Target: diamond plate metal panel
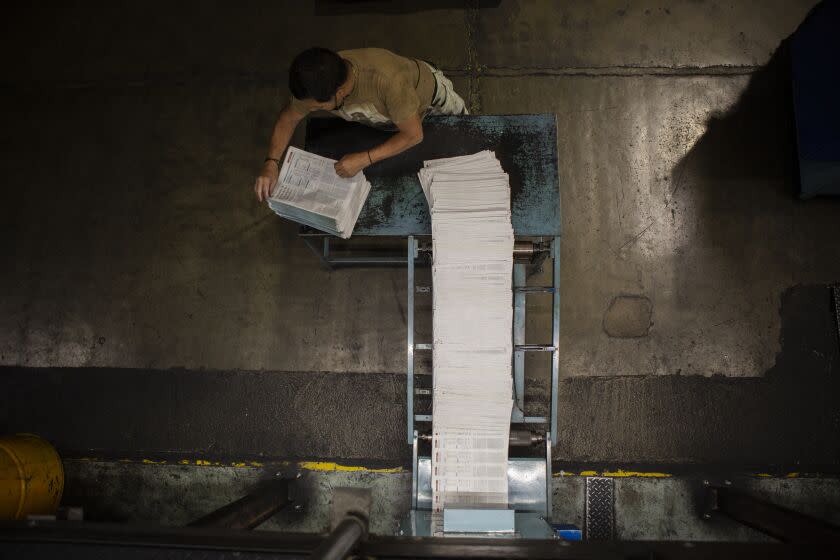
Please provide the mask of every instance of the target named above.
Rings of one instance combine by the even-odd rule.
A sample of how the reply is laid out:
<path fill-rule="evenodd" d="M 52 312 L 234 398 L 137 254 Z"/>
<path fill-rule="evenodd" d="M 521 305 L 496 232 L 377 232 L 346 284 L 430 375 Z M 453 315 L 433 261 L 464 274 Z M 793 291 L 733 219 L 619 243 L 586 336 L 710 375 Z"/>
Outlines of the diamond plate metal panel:
<path fill-rule="evenodd" d="M 611 478 L 597 477 L 588 477 L 586 481 L 586 505 L 585 509 L 586 531 L 586 540 L 612 540 L 614 536 L 614 482 Z"/>

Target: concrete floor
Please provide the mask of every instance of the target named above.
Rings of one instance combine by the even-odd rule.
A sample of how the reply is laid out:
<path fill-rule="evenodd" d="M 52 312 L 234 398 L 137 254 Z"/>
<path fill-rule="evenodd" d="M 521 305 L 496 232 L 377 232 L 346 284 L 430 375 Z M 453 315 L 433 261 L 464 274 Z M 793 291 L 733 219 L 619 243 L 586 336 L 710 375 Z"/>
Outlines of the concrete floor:
<path fill-rule="evenodd" d="M 791 284 L 835 281 L 840 275 L 835 201 L 795 202 L 790 196 L 788 123 L 766 118 L 781 112 L 780 81 L 759 72 L 814 2 L 654 2 L 644 9 L 621 2 L 586 3 L 510 2 L 482 10 L 442 9 L 406 13 L 318 15 L 329 2 L 273 4 L 271 10 L 123 7 L 57 9 L 46 19 L 25 14 L 5 33 L 3 92 L 9 112 L 2 135 L 4 176 L 18 189 L 6 189 L 6 269 L 0 338 L 0 364 L 15 365 L 355 372 L 404 371 L 402 271 L 322 271 L 294 235 L 295 226 L 280 221 L 253 200 L 248 187 L 264 152 L 271 121 L 285 98 L 285 69 L 294 53 L 312 43 L 335 47 L 380 45 L 432 60 L 449 70 L 473 107 L 485 113 L 553 112 L 558 114 L 561 192 L 564 207 L 562 372 L 565 376 L 682 374 L 760 376 L 773 365 L 779 346 L 779 297 Z M 613 341 L 602 330 L 603 315 L 613 298 L 624 293 L 651 299 L 654 325 L 647 338 Z M 35 24 L 44 40 L 21 49 Z"/>
<path fill-rule="evenodd" d="M 837 345 L 819 290 L 840 278 L 840 203 L 832 199 L 797 201 L 784 43 L 814 4 L 814 0 L 527 2 L 437 2 L 352 5 L 324 0 L 316 2 L 70 6 L 15 14 L 1 23 L 3 126 L 0 130 L 0 170 L 8 186 L 3 190 L 0 291 L 0 382 L 8 394 L 24 395 L 0 417 L 0 431 L 37 429 L 73 454 L 94 450 L 111 459 L 124 452 L 332 458 L 405 465 L 407 448 L 400 447 L 405 339 L 405 274 L 402 270 L 323 270 L 295 235 L 296 229 L 253 200 L 251 185 L 264 153 L 272 120 L 286 99 L 286 67 L 296 52 L 314 44 L 335 48 L 380 46 L 433 61 L 446 70 L 476 113 L 556 113 L 564 235 L 562 245 L 561 438 L 555 460 L 570 462 L 752 465 L 778 469 L 805 464 L 824 472 L 840 472 Z M 621 295 L 646 299 L 652 312 L 650 329 L 638 338 L 613 338 L 604 329 L 605 313 Z M 534 298 L 529 305 L 528 341 L 542 342 L 549 331 L 549 302 Z M 545 396 L 544 364 L 529 361 L 531 394 Z M 116 393 L 136 415 L 117 419 Z M 357 440 L 345 435 L 348 426 L 371 430 Z M 244 410 L 212 408 L 220 403 L 248 403 Z M 248 421 L 249 413 L 262 420 L 292 419 L 281 424 Z M 29 406 L 38 395 L 54 408 Z M 277 439 L 276 430 L 299 431 Z"/>

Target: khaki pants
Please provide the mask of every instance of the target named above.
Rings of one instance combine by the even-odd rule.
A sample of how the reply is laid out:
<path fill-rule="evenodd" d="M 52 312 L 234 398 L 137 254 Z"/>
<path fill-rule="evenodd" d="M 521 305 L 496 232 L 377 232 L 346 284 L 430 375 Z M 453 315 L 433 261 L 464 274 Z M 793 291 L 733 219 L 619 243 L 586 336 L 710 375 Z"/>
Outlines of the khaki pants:
<path fill-rule="evenodd" d="M 423 61 L 430 68 L 435 80 L 435 89 L 431 106 L 425 111 L 423 116 L 432 115 L 454 115 L 469 114 L 464 100 L 455 91 L 452 82 L 438 69 Z"/>

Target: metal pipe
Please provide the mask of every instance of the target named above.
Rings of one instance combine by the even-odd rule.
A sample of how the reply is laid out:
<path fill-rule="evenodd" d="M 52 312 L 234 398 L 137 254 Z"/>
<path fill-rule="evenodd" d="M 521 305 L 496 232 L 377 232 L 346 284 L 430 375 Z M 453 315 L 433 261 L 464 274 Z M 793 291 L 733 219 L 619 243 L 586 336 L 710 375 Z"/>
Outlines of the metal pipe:
<path fill-rule="evenodd" d="M 413 433 L 412 452 L 412 491 L 411 504 L 412 510 L 417 509 L 418 468 L 418 433 L 415 429 Z"/>
<path fill-rule="evenodd" d="M 261 486 L 253 492 L 240 499 L 218 509 L 189 524 L 190 527 L 206 527 L 236 529 L 253 529 L 261 524 L 289 503 L 289 479 L 275 479 Z"/>
<path fill-rule="evenodd" d="M 312 560 L 342 560 L 347 557 L 363 537 L 366 532 L 366 521 L 360 517 L 350 514 L 343 519 L 330 534 L 311 554 L 309 558 Z"/>
<path fill-rule="evenodd" d="M 510 430 L 509 441 L 509 445 L 512 447 L 526 447 L 545 442 L 545 435 L 541 433 L 528 430 Z M 417 439 L 421 441 L 431 441 L 433 436 L 429 433 L 417 434 Z"/>
<path fill-rule="evenodd" d="M 407 420 L 407 439 L 409 444 L 413 443 L 414 425 L 414 352 L 415 348 L 414 335 L 414 308 L 415 286 L 415 259 L 417 255 L 417 241 L 412 235 L 407 238 L 407 252 L 406 256 L 407 264 L 407 319 L 406 323 L 407 333 L 407 373 L 406 384 L 407 396 L 406 400 Z"/>
<path fill-rule="evenodd" d="M 526 287 L 527 282 L 526 265 L 521 263 L 515 263 L 513 267 L 514 300 L 513 317 L 513 345 L 525 345 L 526 294 L 518 289 Z M 514 352 L 513 363 L 513 382 L 515 404 L 514 405 L 514 419 L 518 419 L 524 416 L 525 406 L 525 381 L 524 377 L 525 367 L 525 357 L 523 352 Z"/>
<path fill-rule="evenodd" d="M 514 257 L 528 257 L 532 256 L 536 252 L 538 252 L 538 246 L 535 242 L 520 240 L 516 240 L 514 243 L 514 247 L 513 251 Z"/>
<path fill-rule="evenodd" d="M 514 259 L 529 259 L 536 254 L 549 252 L 550 246 L 543 242 L 526 240 L 515 240 L 514 244 L 513 253 Z M 430 243 L 419 244 L 417 250 L 423 253 L 427 252 L 431 253 L 433 249 Z"/>
<path fill-rule="evenodd" d="M 550 429 L 550 439 L 553 445 L 557 444 L 558 395 L 559 387 L 559 352 L 560 318 L 560 236 L 555 236 L 551 244 L 553 264 L 552 295 L 552 344 L 554 348 L 552 358 L 550 413 L 551 422 Z"/>
<path fill-rule="evenodd" d="M 514 352 L 554 352 L 557 347 L 553 345 L 537 344 L 524 344 L 520 345 L 514 345 Z"/>
<path fill-rule="evenodd" d="M 553 482 L 552 467 L 552 442 L 550 432 L 547 432 L 544 437 L 545 443 L 545 451 L 546 455 L 545 459 L 546 479 L 546 516 L 549 521 L 552 519 L 553 495 L 553 490 L 552 486 Z"/>
<path fill-rule="evenodd" d="M 513 447 L 527 447 L 544 441 L 545 437 L 543 434 L 526 430 L 510 430 L 509 445 Z"/>
<path fill-rule="evenodd" d="M 541 344 L 515 344 L 513 348 L 515 353 L 528 352 L 555 352 L 556 346 Z M 433 350 L 433 344 L 429 343 L 416 343 L 414 346 L 414 350 Z"/>

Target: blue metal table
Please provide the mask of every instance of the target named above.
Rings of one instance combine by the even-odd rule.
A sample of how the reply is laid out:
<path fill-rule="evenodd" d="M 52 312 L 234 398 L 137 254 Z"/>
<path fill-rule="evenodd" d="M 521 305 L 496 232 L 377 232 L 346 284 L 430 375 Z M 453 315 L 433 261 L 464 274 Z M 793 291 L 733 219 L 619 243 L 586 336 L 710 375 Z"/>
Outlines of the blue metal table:
<path fill-rule="evenodd" d="M 561 232 L 556 123 L 554 114 L 531 115 L 453 116 L 429 117 L 424 122 L 424 142 L 406 152 L 368 167 L 364 173 L 371 183 L 371 192 L 354 229 L 353 236 L 418 236 L 431 234 L 430 214 L 417 175 L 425 160 L 471 154 L 485 149 L 494 151 L 510 178 L 512 226 L 517 236 L 560 236 Z M 305 150 L 337 160 L 348 153 L 367 150 L 380 144 L 393 134 L 333 118 L 315 118 L 308 121 Z"/>
<path fill-rule="evenodd" d="M 414 351 L 431 351 L 432 344 L 414 342 L 414 293 L 430 293 L 431 287 L 415 285 L 415 266 L 419 253 L 418 238 L 431 235 L 431 221 L 428 206 L 416 174 L 426 160 L 470 154 L 483 150 L 492 150 L 510 177 L 512 227 L 517 238 L 547 238 L 553 263 L 553 280 L 551 286 L 535 287 L 526 285 L 525 264 L 514 264 L 514 309 L 513 336 L 514 407 L 511 423 L 550 426 L 547 436 L 549 442 L 556 442 L 557 390 L 559 375 L 559 240 L 561 229 L 556 120 L 553 114 L 527 115 L 443 116 L 427 118 L 424 122 L 424 142 L 406 152 L 368 167 L 364 172 L 371 184 L 371 192 L 356 224 L 352 239 L 363 237 L 394 237 L 407 239 L 407 251 L 395 255 L 357 256 L 341 257 L 330 253 L 331 236 L 306 227 L 301 229 L 300 236 L 326 266 L 355 265 L 406 264 L 408 269 L 407 344 L 407 438 L 416 446 L 415 422 L 431 422 L 431 415 L 415 414 L 414 396 L 431 394 L 429 390 L 416 388 L 414 384 Z M 308 121 L 305 150 L 334 159 L 339 159 L 348 153 L 364 151 L 383 143 L 392 133 L 333 118 L 313 118 Z M 524 353 L 532 351 L 553 353 L 550 418 L 525 415 Z M 552 340 L 550 344 L 525 344 L 525 296 L 534 293 L 552 293 Z"/>

